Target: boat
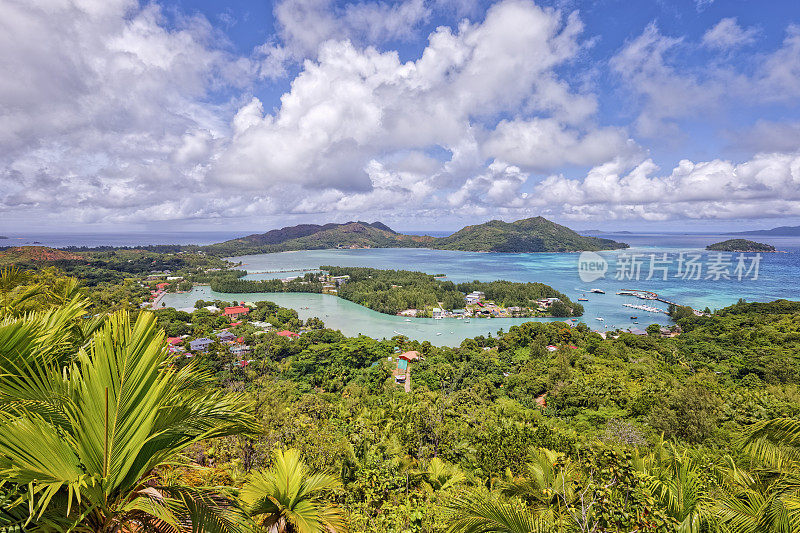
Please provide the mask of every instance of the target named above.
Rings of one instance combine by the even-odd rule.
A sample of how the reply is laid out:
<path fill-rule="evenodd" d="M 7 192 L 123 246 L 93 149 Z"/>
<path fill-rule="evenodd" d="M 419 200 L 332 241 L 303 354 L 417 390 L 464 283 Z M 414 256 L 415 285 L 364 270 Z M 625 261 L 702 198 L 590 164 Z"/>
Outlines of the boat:
<path fill-rule="evenodd" d="M 605 320 L 601 317 L 596 317 L 596 320 L 601 321 Z"/>
<path fill-rule="evenodd" d="M 631 320 L 635 320 L 639 318 L 636 316 L 631 316 L 630 318 Z"/>
<path fill-rule="evenodd" d="M 584 297 L 581 297 L 576 300 L 580 301 L 589 301 L 589 299 Z"/>
<path fill-rule="evenodd" d="M 439 336 L 443 334 L 441 332 L 437 332 L 436 335 Z"/>
<path fill-rule="evenodd" d="M 605 291 L 601 289 L 597 288 L 594 288 L 590 290 L 590 292 L 600 294 L 605 294 Z"/>
<path fill-rule="evenodd" d="M 454 334 L 453 330 L 452 332 L 451 330 L 450 334 Z"/>
<path fill-rule="evenodd" d="M 411 319 L 410 318 L 406 318 L 405 321 L 407 322 L 411 322 Z"/>

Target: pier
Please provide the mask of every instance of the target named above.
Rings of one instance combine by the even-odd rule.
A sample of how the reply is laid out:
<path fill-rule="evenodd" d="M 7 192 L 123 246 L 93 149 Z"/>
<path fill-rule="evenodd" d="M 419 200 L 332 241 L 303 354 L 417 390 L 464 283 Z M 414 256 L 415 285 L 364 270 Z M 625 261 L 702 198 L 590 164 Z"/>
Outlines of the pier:
<path fill-rule="evenodd" d="M 266 270 L 258 271 L 247 271 L 248 275 L 255 274 L 267 274 L 278 273 L 301 272 L 321 272 L 320 268 L 294 268 L 292 269 Z M 246 266 L 245 264 L 241 266 Z"/>
<path fill-rule="evenodd" d="M 616 293 L 617 295 L 634 296 L 640 299 L 657 301 L 671 305 L 680 305 L 675 302 L 671 301 L 659 296 L 657 293 L 651 291 L 634 289 L 625 289 Z"/>

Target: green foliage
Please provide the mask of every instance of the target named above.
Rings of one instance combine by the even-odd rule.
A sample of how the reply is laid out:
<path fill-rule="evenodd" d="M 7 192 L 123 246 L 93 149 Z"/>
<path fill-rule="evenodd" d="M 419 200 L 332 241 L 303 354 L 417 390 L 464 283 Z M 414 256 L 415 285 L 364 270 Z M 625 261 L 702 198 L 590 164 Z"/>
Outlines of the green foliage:
<path fill-rule="evenodd" d="M 14 318 L 6 314 L 0 326 L 0 477 L 20 494 L 5 517 L 5 527 L 18 527 L 25 523 L 37 530 L 110 531 L 159 522 L 175 527 L 186 522 L 206 531 L 239 531 L 235 507 L 219 505 L 223 495 L 178 484 L 164 472 L 186 448 L 201 441 L 253 430 L 255 426 L 243 397 L 207 389 L 211 377 L 190 367 L 179 370 L 164 365 L 170 360 L 165 350 L 163 333 L 157 332 L 152 314 L 142 313 L 133 325 L 124 311 L 109 317 L 95 334 L 81 324 L 86 307 L 77 298 L 64 305 Z"/>
<path fill-rule="evenodd" d="M 88 302 L 78 285 L 44 269 L 0 276 L 3 304 L 0 320 L 0 475 L 8 481 L 0 487 L 0 528 L 26 522 L 34 511 L 28 530 L 63 530 L 100 499 L 109 503 L 86 512 L 86 520 L 106 520 L 112 525 L 146 517 L 203 525 L 199 530 L 257 530 L 281 523 L 290 531 L 289 518 L 308 511 L 313 518 L 331 507 L 352 532 L 525 531 L 648 531 L 725 532 L 798 531 L 800 492 L 797 427 L 800 419 L 800 305 L 794 302 L 740 303 L 707 316 L 685 316 L 679 337 L 621 335 L 604 339 L 581 324 L 529 322 L 492 336 L 467 339 L 459 347 L 436 347 L 399 337 L 380 341 L 365 337 L 350 338 L 270 302 L 258 302 L 239 326 L 203 308 L 188 314 L 165 308 L 126 324 L 123 313 L 84 319 Z M 223 342 L 214 342 L 206 354 L 174 359 L 166 353 L 160 331 L 212 337 L 224 326 L 252 348 L 242 366 Z M 418 350 L 423 358 L 410 364 L 411 393 L 394 383 L 398 352 Z M 264 321 L 302 334 L 290 340 L 251 322 Z M 235 502 L 243 500 L 262 525 L 249 524 Z M 315 472 L 325 472 L 325 489 L 311 490 Z M 109 385 L 109 426 L 105 425 L 104 382 Z M 120 427 L 109 439 L 110 455 L 105 455 L 105 427 Z M 278 449 L 296 451 L 280 465 L 274 454 Z"/>

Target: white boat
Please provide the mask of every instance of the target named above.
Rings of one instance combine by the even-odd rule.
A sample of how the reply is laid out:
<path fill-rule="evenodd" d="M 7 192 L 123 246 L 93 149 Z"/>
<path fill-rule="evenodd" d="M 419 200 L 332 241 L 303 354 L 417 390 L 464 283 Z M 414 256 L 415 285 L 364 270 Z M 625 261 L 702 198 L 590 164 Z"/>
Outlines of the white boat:
<path fill-rule="evenodd" d="M 601 321 L 605 320 L 601 317 L 596 317 L 596 320 Z"/>
<path fill-rule="evenodd" d="M 439 336 L 443 334 L 441 332 L 437 332 L 436 335 Z"/>
<path fill-rule="evenodd" d="M 411 319 L 410 318 L 406 318 L 405 321 L 407 322 L 411 322 Z"/>
<path fill-rule="evenodd" d="M 592 288 L 590 292 L 600 294 L 605 294 L 605 291 L 601 289 L 597 288 Z"/>

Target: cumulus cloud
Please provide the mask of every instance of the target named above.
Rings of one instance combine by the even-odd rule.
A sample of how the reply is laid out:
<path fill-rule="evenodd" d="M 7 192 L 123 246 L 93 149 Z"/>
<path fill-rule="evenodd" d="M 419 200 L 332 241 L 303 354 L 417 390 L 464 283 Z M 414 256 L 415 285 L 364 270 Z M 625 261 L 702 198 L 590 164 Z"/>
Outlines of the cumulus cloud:
<path fill-rule="evenodd" d="M 626 132 L 618 128 L 608 128 L 592 129 L 584 133 L 574 128 L 568 128 L 558 121 L 546 118 L 535 118 L 528 120 L 501 121 L 483 145 L 484 154 L 488 157 L 501 160 L 527 168 L 536 172 L 547 172 L 564 164 L 577 165 L 590 165 L 600 161 L 606 161 L 622 155 L 634 156 L 642 150 L 627 136 Z"/>
<path fill-rule="evenodd" d="M 730 161 L 717 159 L 704 162 L 681 161 L 669 174 L 658 176 L 659 169 L 649 158 L 632 168 L 621 161 L 614 161 L 595 167 L 582 179 L 571 179 L 559 175 L 550 177 L 540 182 L 531 196 L 533 206 L 556 206 L 565 217 L 577 219 L 609 218 L 613 219 L 640 218 L 647 220 L 665 220 L 677 218 L 718 218 L 800 216 L 800 153 L 760 153 L 747 161 L 737 164 Z"/>
<path fill-rule="evenodd" d="M 617 155 L 616 149 L 628 150 L 628 139 L 621 130 L 578 127 L 596 112 L 596 101 L 592 95 L 572 92 L 553 70 L 573 58 L 579 49 L 578 37 L 583 26 L 575 14 L 563 19 L 558 11 L 540 8 L 529 2 L 507 1 L 491 7 L 482 23 L 463 22 L 456 31 L 442 26 L 429 36 L 428 45 L 416 61 L 401 62 L 397 53 L 359 48 L 350 41 L 328 41 L 321 45 L 317 61 L 307 60 L 275 113 L 263 113 L 263 105 L 256 99 L 241 108 L 234 119 L 234 135 L 215 165 L 213 176 L 219 182 L 259 190 L 297 184 L 310 189 L 366 192 L 375 187 L 366 168 L 373 160 L 383 161 L 398 152 L 438 149 L 451 153 L 450 159 L 443 158 L 440 172 L 424 177 L 442 185 L 469 172 L 481 171 L 485 158 L 509 159 L 524 168 L 549 171 L 564 163 L 593 164 Z M 502 122 L 496 130 L 484 131 L 483 120 L 501 113 L 518 113 L 518 109 L 548 117 L 541 121 Z M 533 146 L 510 146 L 514 128 L 526 128 L 529 139 L 535 138 L 535 128 L 546 129 L 539 137 L 558 132 L 558 138 L 543 140 Z"/>
<path fill-rule="evenodd" d="M 703 162 L 681 161 L 673 170 L 663 174 L 626 127 L 602 125 L 592 84 L 578 88 L 567 74 L 588 48 L 579 14 L 541 7 L 527 0 L 503 0 L 476 17 L 432 30 L 418 55 L 408 60 L 380 45 L 413 35 L 436 9 L 475 14 L 473 2 L 415 0 L 338 4 L 325 0 L 286 0 L 276 6 L 278 36 L 249 57 L 237 56 L 206 18 L 176 15 L 168 21 L 157 3 L 142 5 L 135 0 L 52 0 L 46 7 L 12 0 L 0 3 L 0 69 L 13 75 L 0 78 L 0 208 L 5 218 L 118 224 L 154 220 L 263 219 L 267 216 L 345 218 L 448 214 L 528 216 L 538 214 L 576 218 L 730 217 L 799 214 L 797 125 L 791 122 L 758 122 L 741 138 L 737 149 L 762 152 L 741 164 L 719 159 Z M 653 23 L 610 59 L 610 68 L 633 94 L 638 116 L 633 128 L 641 135 L 680 134 L 680 120 L 740 100 L 769 104 L 793 103 L 800 94 L 800 28 L 790 25 L 779 49 L 755 56 L 746 74 L 728 63 L 732 54 L 720 53 L 716 65 L 699 73 L 678 61 L 691 44 L 681 37 L 664 36 Z M 725 19 L 707 33 L 703 45 L 720 50 L 747 44 L 750 32 Z M 280 75 L 292 61 L 297 74 L 277 103 L 253 97 L 265 77 Z"/>
<path fill-rule="evenodd" d="M 397 3 L 374 2 L 352 3 L 339 6 L 332 0 L 284 0 L 276 3 L 274 10 L 277 33 L 274 39 L 259 47 L 257 51 L 261 63 L 260 72 L 263 77 L 276 78 L 286 75 L 286 63 L 301 61 L 306 58 L 315 58 L 321 44 L 329 40 L 349 40 L 359 44 L 372 45 L 409 38 L 417 27 L 429 18 L 431 11 L 424 0 L 407 0 Z"/>
<path fill-rule="evenodd" d="M 203 18 L 179 19 L 176 29 L 166 30 L 161 10 L 155 4 L 140 8 L 135 0 L 97 1 L 52 1 L 45 6 L 11 0 L 0 5 L 0 67 L 7 75 L 0 80 L 0 191 L 0 206 L 70 213 L 83 220 L 99 220 L 109 212 L 142 209 L 159 204 L 163 194 L 202 193 L 203 166 L 225 124 L 203 100 L 220 84 L 236 84 L 243 64 L 209 44 L 219 37 Z"/>
<path fill-rule="evenodd" d="M 727 50 L 754 43 L 759 32 L 756 28 L 749 28 L 745 29 L 738 25 L 736 17 L 723 18 L 720 22 L 710 29 L 703 35 L 702 44 L 711 49 Z"/>

